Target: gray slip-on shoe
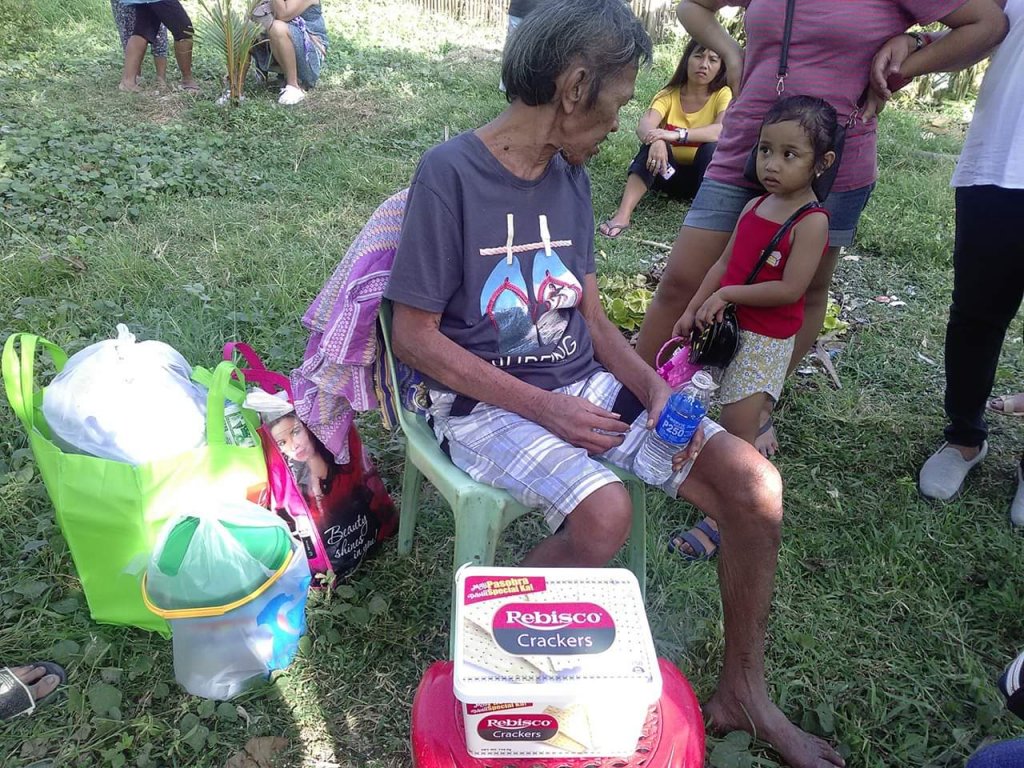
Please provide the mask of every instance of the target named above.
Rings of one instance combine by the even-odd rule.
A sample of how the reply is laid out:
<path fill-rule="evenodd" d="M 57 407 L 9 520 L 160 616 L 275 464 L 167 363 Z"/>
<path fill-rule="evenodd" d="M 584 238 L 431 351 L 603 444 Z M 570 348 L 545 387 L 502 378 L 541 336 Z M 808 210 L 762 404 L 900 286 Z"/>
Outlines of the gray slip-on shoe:
<path fill-rule="evenodd" d="M 977 457 L 969 461 L 965 460 L 958 449 L 945 443 L 924 463 L 919 474 L 919 489 L 922 495 L 928 498 L 943 501 L 951 499 L 959 492 L 964 480 L 971 469 L 986 458 L 989 446 L 985 440 Z"/>
<path fill-rule="evenodd" d="M 1016 492 L 1010 508 L 1010 517 L 1012 525 L 1020 527 L 1024 525 L 1024 470 L 1020 461 L 1017 463 L 1016 473 L 1018 482 Z"/>

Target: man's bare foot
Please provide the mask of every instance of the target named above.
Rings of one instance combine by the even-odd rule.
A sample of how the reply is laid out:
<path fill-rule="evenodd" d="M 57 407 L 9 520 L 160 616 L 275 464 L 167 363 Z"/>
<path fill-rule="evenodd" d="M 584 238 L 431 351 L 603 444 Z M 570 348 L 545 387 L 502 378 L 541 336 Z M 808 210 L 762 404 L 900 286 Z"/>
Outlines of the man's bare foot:
<path fill-rule="evenodd" d="M 180 85 L 180 86 L 183 91 L 194 93 L 198 93 L 200 89 L 199 85 L 193 80 L 183 80 Z"/>
<path fill-rule="evenodd" d="M 46 668 L 39 666 L 22 666 L 12 668 L 12 671 L 18 679 L 28 687 L 34 700 L 37 702 L 54 691 L 60 683 L 60 677 L 54 674 L 47 674 Z"/>
<path fill-rule="evenodd" d="M 133 77 L 133 79 L 128 81 L 122 80 L 119 84 L 118 89 L 123 92 L 128 92 L 135 93 L 140 92 L 140 88 Z"/>
<path fill-rule="evenodd" d="M 999 396 L 989 400 L 987 407 L 989 411 L 1005 415 L 1024 416 L 1024 393 L 1018 393 L 1009 395 Z"/>
<path fill-rule="evenodd" d="M 779 445 L 774 427 L 773 419 L 770 410 L 766 417 L 762 414 L 765 419 L 761 424 L 757 435 L 754 444 L 757 449 L 765 458 L 769 458 L 775 455 L 779 449 Z"/>
<path fill-rule="evenodd" d="M 157 78 L 156 82 L 156 86 L 158 90 L 163 91 L 167 90 L 168 85 L 165 78 Z"/>
<path fill-rule="evenodd" d="M 845 765 L 844 759 L 825 740 L 807 733 L 788 720 L 775 704 L 766 698 L 760 704 L 740 702 L 717 691 L 703 709 L 707 722 L 714 731 L 723 733 L 735 730 L 742 730 L 750 733 L 756 738 L 770 744 L 790 768 L 834 768 Z"/>

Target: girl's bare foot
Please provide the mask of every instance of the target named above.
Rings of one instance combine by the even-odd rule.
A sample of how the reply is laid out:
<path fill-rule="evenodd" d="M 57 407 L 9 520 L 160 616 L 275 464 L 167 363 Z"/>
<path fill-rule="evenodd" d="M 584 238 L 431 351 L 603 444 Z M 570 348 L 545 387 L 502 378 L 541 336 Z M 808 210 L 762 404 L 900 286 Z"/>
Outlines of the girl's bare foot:
<path fill-rule="evenodd" d="M 754 444 L 757 449 L 765 458 L 769 458 L 775 455 L 780 448 L 777 438 L 771 413 L 769 412 L 759 428 Z"/>
<path fill-rule="evenodd" d="M 128 81 L 122 80 L 119 84 L 118 89 L 123 92 L 137 93 L 141 90 L 134 78 Z"/>
<path fill-rule="evenodd" d="M 704 707 L 704 713 L 707 721 L 714 731 L 723 733 L 735 730 L 741 730 L 752 734 L 755 738 L 768 743 L 783 758 L 783 762 L 792 768 L 835 768 L 845 766 L 845 761 L 828 742 L 804 731 L 788 720 L 773 702 L 766 698 L 759 702 L 755 701 L 744 702 L 718 691 Z"/>
<path fill-rule="evenodd" d="M 168 86 L 167 82 L 165 78 L 157 78 L 156 85 L 157 89 L 162 91 L 166 90 Z"/>
<path fill-rule="evenodd" d="M 182 90 L 193 93 L 198 93 L 200 89 L 199 85 L 193 80 L 183 80 L 180 86 Z"/>

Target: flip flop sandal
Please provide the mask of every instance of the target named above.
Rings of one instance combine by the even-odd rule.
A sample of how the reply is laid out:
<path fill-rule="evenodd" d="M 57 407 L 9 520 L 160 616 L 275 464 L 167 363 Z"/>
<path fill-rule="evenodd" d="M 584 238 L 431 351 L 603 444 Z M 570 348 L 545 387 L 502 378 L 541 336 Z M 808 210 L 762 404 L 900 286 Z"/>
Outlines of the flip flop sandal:
<path fill-rule="evenodd" d="M 22 715 L 31 715 L 37 707 L 52 699 L 59 688 L 66 682 L 67 676 L 65 670 L 60 666 L 52 662 L 44 661 L 24 665 L 30 667 L 42 667 L 45 671 L 44 677 L 51 674 L 58 676 L 59 680 L 58 685 L 54 690 L 37 700 L 32 695 L 30 688 L 18 678 L 13 669 L 6 667 L 0 668 L 0 722 Z"/>
<path fill-rule="evenodd" d="M 616 239 L 624 232 L 631 228 L 631 224 L 621 225 L 611 223 L 610 219 L 601 223 L 598 228 L 598 233 L 609 239 Z M 602 231 L 603 228 L 608 231 Z"/>
<path fill-rule="evenodd" d="M 1001 415 L 1019 417 L 1024 417 L 1024 409 L 1018 410 L 1011 407 L 1007 409 L 1007 405 L 1012 406 L 1014 400 L 1019 395 L 1008 395 L 993 398 L 987 402 L 986 409 L 991 412 Z M 999 408 L 993 407 L 996 402 L 1000 403 L 1002 407 Z"/>
<path fill-rule="evenodd" d="M 710 554 L 701 540 L 695 535 L 687 530 L 679 529 L 670 534 L 668 545 L 669 552 L 676 554 L 686 562 L 693 562 L 711 560 L 718 555 L 721 546 L 720 533 L 705 519 L 703 519 L 694 527 L 706 535 L 715 548 Z M 691 547 L 694 554 L 683 551 L 676 541 L 680 539 Z"/>

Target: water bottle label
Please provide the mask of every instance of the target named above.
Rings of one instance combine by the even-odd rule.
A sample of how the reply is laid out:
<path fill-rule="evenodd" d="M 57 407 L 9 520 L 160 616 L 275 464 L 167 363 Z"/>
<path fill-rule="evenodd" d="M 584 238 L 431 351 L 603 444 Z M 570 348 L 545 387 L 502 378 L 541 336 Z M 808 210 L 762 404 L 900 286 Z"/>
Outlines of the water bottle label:
<path fill-rule="evenodd" d="M 657 434 L 665 441 L 677 445 L 681 445 L 689 441 L 705 412 L 704 404 L 691 398 L 673 396 L 663 411 L 656 427 Z"/>

